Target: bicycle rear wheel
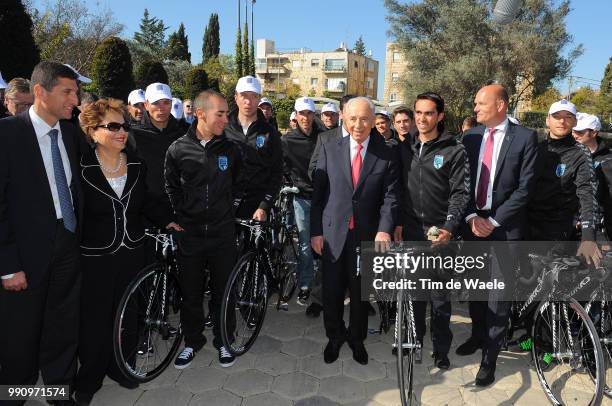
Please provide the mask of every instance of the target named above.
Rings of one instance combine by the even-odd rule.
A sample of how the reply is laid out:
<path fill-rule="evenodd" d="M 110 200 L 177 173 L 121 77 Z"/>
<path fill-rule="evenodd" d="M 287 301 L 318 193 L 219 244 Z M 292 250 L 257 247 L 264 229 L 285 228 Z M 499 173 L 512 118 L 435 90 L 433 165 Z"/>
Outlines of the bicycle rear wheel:
<path fill-rule="evenodd" d="M 140 382 L 150 381 L 162 373 L 177 353 L 182 339 L 182 332 L 180 322 L 180 314 L 181 300 L 178 280 L 175 273 L 166 265 L 162 263 L 155 263 L 144 268 L 131 283 L 126 290 L 119 304 L 115 318 L 113 341 L 115 358 L 120 369 L 124 375 L 130 379 Z"/>
<path fill-rule="evenodd" d="M 604 378 L 605 369 L 602 349 L 596 329 L 584 308 L 575 300 L 571 298 L 564 302 L 542 301 L 536 310 L 532 333 L 533 344 L 532 353 L 538 379 L 546 394 L 553 405 L 581 404 L 594 406 L 600 404 L 603 396 Z"/>
<path fill-rule="evenodd" d="M 395 334 L 397 354 L 397 359 L 398 381 L 400 392 L 401 401 L 403 406 L 412 405 L 416 405 L 416 398 L 413 392 L 413 376 L 414 372 L 415 348 L 417 341 L 412 327 L 414 322 L 414 318 L 411 303 L 405 295 L 402 289 L 398 293 L 396 324 L 396 334 Z"/>
<path fill-rule="evenodd" d="M 283 240 L 279 250 L 275 255 L 276 256 L 274 264 L 279 277 L 279 296 L 277 305 L 277 309 L 279 307 L 281 302 L 287 302 L 292 298 L 297 286 L 297 248 L 295 232 L 290 231 L 288 228 L 283 234 Z"/>
<path fill-rule="evenodd" d="M 612 303 L 609 299 L 605 285 L 601 285 L 593 294 L 592 298 L 586 306 L 585 304 L 585 309 L 590 316 L 598 333 L 603 352 L 604 362 L 606 367 L 605 376 L 604 394 L 609 397 L 612 397 Z"/>
<path fill-rule="evenodd" d="M 267 272 L 259 259 L 256 251 L 249 251 L 239 259 L 231 273 L 225 290 L 221 307 L 221 316 L 220 327 L 223 344 L 232 354 L 238 356 L 247 352 L 254 343 L 258 335 L 264 320 L 268 301 L 268 287 Z"/>

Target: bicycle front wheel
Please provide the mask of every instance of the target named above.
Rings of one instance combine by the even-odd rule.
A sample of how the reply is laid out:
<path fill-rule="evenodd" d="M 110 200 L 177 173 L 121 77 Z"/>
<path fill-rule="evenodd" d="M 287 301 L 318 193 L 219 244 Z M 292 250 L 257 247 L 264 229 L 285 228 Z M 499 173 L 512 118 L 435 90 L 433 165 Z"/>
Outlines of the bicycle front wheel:
<path fill-rule="evenodd" d="M 283 234 L 283 239 L 280 250 L 277 254 L 274 266 L 276 267 L 279 277 L 279 297 L 277 307 L 279 307 L 281 302 L 288 302 L 295 292 L 297 284 L 297 249 L 296 242 L 297 236 L 287 228 Z"/>
<path fill-rule="evenodd" d="M 533 344 L 532 353 L 538 379 L 547 396 L 553 405 L 560 405 L 578 404 L 595 406 L 601 404 L 603 394 L 605 369 L 602 348 L 594 325 L 584 308 L 575 300 L 570 298 L 563 302 L 542 301 L 536 311 L 532 331 Z"/>
<path fill-rule="evenodd" d="M 119 304 L 115 318 L 114 329 L 114 353 L 116 361 L 121 371 L 127 378 L 140 382 L 148 382 L 162 373 L 177 353 L 182 337 L 180 317 L 181 298 L 177 275 L 164 263 L 155 263 L 144 268 L 127 288 Z"/>
<path fill-rule="evenodd" d="M 232 354 L 238 356 L 247 352 L 254 343 L 261 329 L 265 316 L 268 300 L 268 287 L 267 272 L 259 259 L 256 251 L 249 251 L 238 260 L 229 277 L 221 306 L 221 316 L 220 327 L 223 344 Z"/>
<path fill-rule="evenodd" d="M 413 330 L 414 318 L 412 308 L 412 302 L 406 298 L 402 289 L 398 293 L 396 322 L 395 327 L 395 343 L 397 351 L 397 359 L 398 381 L 400 392 L 401 401 L 403 406 L 416 404 L 416 400 L 413 391 L 413 384 L 414 364 L 417 341 Z"/>

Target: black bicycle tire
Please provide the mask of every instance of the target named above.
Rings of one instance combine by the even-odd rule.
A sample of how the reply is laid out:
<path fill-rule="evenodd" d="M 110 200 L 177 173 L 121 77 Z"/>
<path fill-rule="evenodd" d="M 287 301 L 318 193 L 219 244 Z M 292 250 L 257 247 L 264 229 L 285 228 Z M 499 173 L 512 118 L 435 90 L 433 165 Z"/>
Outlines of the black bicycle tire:
<path fill-rule="evenodd" d="M 408 301 L 403 299 L 403 291 L 400 290 L 398 294 L 396 323 L 397 327 L 396 345 L 397 355 L 397 368 L 398 384 L 402 406 L 412 406 L 414 398 L 413 393 L 413 378 L 414 366 L 415 348 L 403 349 L 403 345 L 404 329 L 411 335 L 408 323 L 408 317 L 404 313 L 407 309 Z M 404 378 L 404 357 L 410 365 L 408 372 L 408 390 L 406 394 L 406 382 Z"/>
<path fill-rule="evenodd" d="M 289 301 L 297 289 L 297 270 L 293 270 L 288 272 L 286 271 L 284 275 L 280 275 L 279 294 L 277 309 L 280 305 L 280 300 L 284 298 Z M 285 259 L 285 245 L 289 245 L 293 251 L 294 256 L 297 264 L 298 249 L 293 239 L 294 235 L 286 229 L 287 232 L 283 242 L 281 245 L 281 254 L 284 261 Z M 288 281 L 292 280 L 292 284 L 289 289 L 289 293 L 285 294 Z M 283 265 L 281 264 L 275 264 L 278 265 Z"/>

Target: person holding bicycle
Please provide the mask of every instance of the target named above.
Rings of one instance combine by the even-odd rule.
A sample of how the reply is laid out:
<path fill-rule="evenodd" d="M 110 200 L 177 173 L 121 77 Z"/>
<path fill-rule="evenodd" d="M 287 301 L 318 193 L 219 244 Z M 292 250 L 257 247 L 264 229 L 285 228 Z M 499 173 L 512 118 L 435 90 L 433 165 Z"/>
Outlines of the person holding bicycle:
<path fill-rule="evenodd" d="M 238 205 L 244 189 L 240 176 L 241 158 L 239 148 L 228 140 L 224 132 L 228 119 L 228 106 L 223 95 L 212 90 L 207 90 L 200 93 L 194 100 L 196 118 L 186 134 L 171 145 L 167 152 L 165 166 L 165 187 L 178 220 L 184 230 L 178 241 L 179 282 L 182 294 L 181 323 L 185 338 L 185 347 L 177 357 L 174 364 L 177 369 L 188 368 L 197 352 L 207 343 L 204 334 L 203 288 L 205 277 L 205 263 L 210 271 L 211 305 L 213 320 L 214 347 L 218 349 L 220 366 L 227 367 L 233 365 L 235 358 L 222 344 L 220 329 L 220 315 L 221 303 L 228 277 L 236 261 L 235 226 L 235 209 Z M 234 331 L 232 325 L 235 321 L 230 319 L 228 331 Z"/>
<path fill-rule="evenodd" d="M 436 226 L 440 232 L 433 242 L 433 246 L 441 246 L 457 236 L 462 218 L 466 209 L 469 197 L 469 165 L 464 147 L 454 136 L 444 131 L 444 101 L 437 93 L 427 92 L 417 96 L 414 108 L 415 118 L 418 134 L 408 142 L 400 143 L 398 148 L 402 164 L 403 200 L 401 208 L 402 214 L 402 225 L 396 227 L 394 239 L 409 241 L 426 241 L 429 228 Z M 432 336 L 435 364 L 439 369 L 448 369 L 450 365 L 448 357 L 453 335 L 450 329 L 451 305 L 447 292 L 432 291 L 430 296 L 432 311 Z M 422 344 L 425 331 L 425 317 L 428 297 L 414 302 L 417 340 Z M 421 362 L 422 353 L 419 349 L 416 353 L 416 361 Z M 424 189 L 423 184 L 429 185 Z"/>
<path fill-rule="evenodd" d="M 313 187 L 308 172 L 309 163 L 313 153 L 318 135 L 322 131 L 317 127 L 313 125 L 316 110 L 313 100 L 307 97 L 303 97 L 296 100 L 295 105 L 298 127 L 290 132 L 282 138 L 283 151 L 286 175 L 300 191 L 293 201 L 293 206 L 298 232 L 299 244 L 297 274 L 300 291 L 297 298 L 297 303 L 303 306 L 307 305 L 310 295 L 314 272 L 314 263 L 312 250 L 310 246 L 310 211 Z"/>
<path fill-rule="evenodd" d="M 127 388 L 136 388 L 138 384 L 125 378 L 119 369 L 113 356 L 113 325 L 115 313 L 123 293 L 132 279 L 145 264 L 145 253 L 144 249 L 145 227 L 141 219 L 145 217 L 155 224 L 178 230 L 179 226 L 173 223 L 169 213 L 156 203 L 146 185 L 146 167 L 143 161 L 125 148 L 130 127 L 125 121 L 127 112 L 121 100 L 111 99 L 102 99 L 86 106 L 80 114 L 81 128 L 94 148 L 86 148 L 81 159 L 81 182 L 84 194 L 83 225 L 81 249 L 82 283 L 80 329 L 78 355 L 80 365 L 75 382 L 76 397 L 78 404 L 88 404 L 101 386 L 105 375 Z M 127 348 L 136 348 L 136 338 L 132 343 L 124 343 Z"/>

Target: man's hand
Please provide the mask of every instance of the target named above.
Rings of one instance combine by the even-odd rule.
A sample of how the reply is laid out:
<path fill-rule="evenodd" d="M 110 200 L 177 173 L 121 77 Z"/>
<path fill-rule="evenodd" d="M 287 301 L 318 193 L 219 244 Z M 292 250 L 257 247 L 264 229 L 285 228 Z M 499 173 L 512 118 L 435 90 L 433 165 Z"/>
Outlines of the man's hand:
<path fill-rule="evenodd" d="M 266 221 L 267 219 L 267 215 L 265 210 L 258 208 L 254 213 L 252 219 L 259 221 Z"/>
<path fill-rule="evenodd" d="M 311 237 L 311 245 L 314 252 L 321 256 L 322 256 L 322 251 L 324 243 L 324 239 L 323 236 L 315 236 Z"/>
<path fill-rule="evenodd" d="M 451 239 L 452 238 L 452 234 L 448 231 L 440 228 L 439 231 L 438 237 L 434 240 L 432 241 L 432 245 L 435 246 L 444 245 L 448 243 Z"/>
<path fill-rule="evenodd" d="M 402 241 L 403 227 L 401 226 L 396 226 L 394 230 L 393 240 L 396 241 Z"/>
<path fill-rule="evenodd" d="M 26 274 L 22 271 L 14 274 L 12 278 L 8 279 L 2 279 L 2 284 L 4 289 L 8 291 L 18 291 L 27 289 L 28 285 L 27 284 Z"/>
<path fill-rule="evenodd" d="M 172 229 L 179 232 L 184 231 L 184 230 L 181 226 L 174 222 L 170 222 L 166 227 L 166 229 Z"/>
<path fill-rule="evenodd" d="M 580 256 L 580 255 L 584 257 L 589 265 L 592 263 L 597 267 L 599 267 L 602 255 L 596 243 L 592 241 L 582 241 L 579 247 L 576 255 Z"/>
<path fill-rule="evenodd" d="M 493 231 L 495 227 L 489 220 L 479 216 L 477 216 L 470 219 L 469 221 L 471 228 L 473 234 L 478 237 L 485 238 L 489 236 Z"/>
<path fill-rule="evenodd" d="M 385 232 L 377 232 L 376 236 L 375 237 L 375 251 L 377 252 L 381 252 L 383 253 L 389 250 L 390 246 L 391 238 L 390 234 L 389 234 Z"/>

